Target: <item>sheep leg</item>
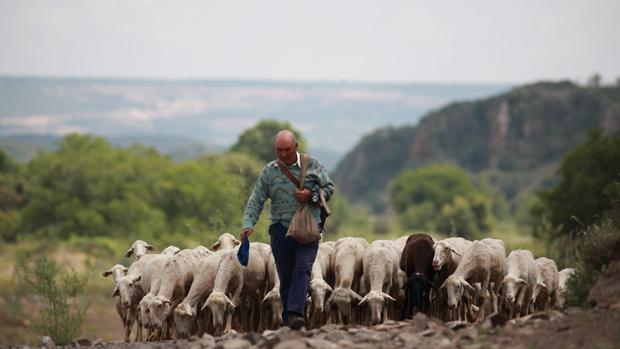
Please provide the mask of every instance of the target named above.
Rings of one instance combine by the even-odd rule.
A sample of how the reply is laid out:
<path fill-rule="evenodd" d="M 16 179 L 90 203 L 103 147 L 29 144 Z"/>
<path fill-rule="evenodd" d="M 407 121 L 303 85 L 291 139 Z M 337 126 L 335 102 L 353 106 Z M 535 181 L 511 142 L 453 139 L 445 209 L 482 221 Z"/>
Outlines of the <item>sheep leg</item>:
<path fill-rule="evenodd" d="M 125 331 L 124 338 L 125 342 L 129 343 L 130 341 L 130 336 L 133 325 L 136 315 L 134 310 L 133 307 L 128 308 L 127 317 L 125 324 Z"/>

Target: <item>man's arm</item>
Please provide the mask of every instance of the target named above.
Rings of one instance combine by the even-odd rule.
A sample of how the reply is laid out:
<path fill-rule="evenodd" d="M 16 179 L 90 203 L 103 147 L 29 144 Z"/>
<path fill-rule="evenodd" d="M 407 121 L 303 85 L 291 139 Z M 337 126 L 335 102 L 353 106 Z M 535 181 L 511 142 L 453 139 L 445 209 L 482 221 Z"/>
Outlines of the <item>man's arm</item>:
<path fill-rule="evenodd" d="M 242 238 L 245 231 L 247 235 L 251 235 L 254 226 L 258 221 L 268 194 L 267 167 L 265 167 L 261 173 L 255 185 L 254 190 L 249 198 L 244 212 L 242 232 Z"/>
<path fill-rule="evenodd" d="M 327 171 L 323 165 L 319 161 L 315 159 L 317 168 L 317 177 L 319 185 L 323 193 L 323 195 L 326 201 L 329 201 L 335 190 L 334 185 Z"/>

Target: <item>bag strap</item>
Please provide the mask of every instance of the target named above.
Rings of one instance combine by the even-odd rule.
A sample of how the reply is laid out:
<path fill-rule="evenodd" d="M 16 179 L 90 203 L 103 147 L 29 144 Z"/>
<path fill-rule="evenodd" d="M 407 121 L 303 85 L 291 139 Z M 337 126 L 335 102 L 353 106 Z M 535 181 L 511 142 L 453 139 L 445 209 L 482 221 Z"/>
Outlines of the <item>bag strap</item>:
<path fill-rule="evenodd" d="M 307 154 L 301 154 L 301 167 L 300 176 L 301 182 L 289 171 L 286 165 L 279 160 L 277 162 L 280 169 L 298 189 L 302 189 L 305 179 L 306 172 L 307 168 Z"/>

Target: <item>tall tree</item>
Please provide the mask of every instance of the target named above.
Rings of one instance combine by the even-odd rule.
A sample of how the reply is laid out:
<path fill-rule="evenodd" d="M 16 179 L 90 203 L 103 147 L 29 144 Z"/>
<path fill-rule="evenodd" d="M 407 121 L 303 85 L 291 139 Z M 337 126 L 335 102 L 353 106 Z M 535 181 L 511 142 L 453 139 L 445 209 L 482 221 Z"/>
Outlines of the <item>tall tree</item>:
<path fill-rule="evenodd" d="M 301 132 L 293 128 L 289 122 L 284 122 L 270 119 L 260 120 L 257 125 L 244 131 L 239 137 L 236 143 L 231 147 L 231 151 L 245 153 L 259 160 L 263 163 L 269 162 L 275 159 L 275 155 L 273 142 L 278 131 L 285 129 L 291 130 L 296 136 L 299 146 L 300 151 L 306 151 L 306 141 Z"/>

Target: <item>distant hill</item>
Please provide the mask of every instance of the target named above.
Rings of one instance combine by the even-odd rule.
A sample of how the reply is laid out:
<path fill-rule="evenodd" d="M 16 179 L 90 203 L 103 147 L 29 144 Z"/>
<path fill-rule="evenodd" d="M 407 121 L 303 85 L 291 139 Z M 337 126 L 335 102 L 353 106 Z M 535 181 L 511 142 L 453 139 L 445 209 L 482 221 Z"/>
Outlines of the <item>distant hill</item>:
<path fill-rule="evenodd" d="M 303 133 L 311 150 L 331 169 L 364 135 L 379 127 L 387 125 L 399 126 L 416 123 L 426 112 L 456 100 L 467 100 L 488 96 L 510 88 L 507 84 L 368 83 L 320 81 L 316 82 L 220 80 L 171 80 L 80 78 L 37 78 L 0 76 L 0 137 L 10 137 L 18 135 L 50 135 L 59 136 L 72 132 L 121 137 L 137 135 L 153 139 L 180 139 L 225 149 L 234 143 L 241 132 L 253 126 L 261 119 L 275 119 L 289 122 Z M 183 151 L 188 157 L 197 149 Z"/>
<path fill-rule="evenodd" d="M 376 202 L 385 201 L 386 185 L 403 170 L 437 162 L 454 162 L 474 173 L 488 173 L 496 185 L 509 200 L 517 198 L 522 190 L 533 190 L 551 182 L 555 168 L 565 152 L 584 140 L 588 130 L 598 127 L 610 132 L 620 130 L 620 87 L 587 88 L 574 85 L 570 82 L 543 82 L 517 88 L 493 97 L 471 102 L 454 103 L 424 116 L 417 126 L 394 127 L 382 128 L 363 138 L 344 158 L 333 173 L 333 178 L 340 192 L 354 202 Z"/>

